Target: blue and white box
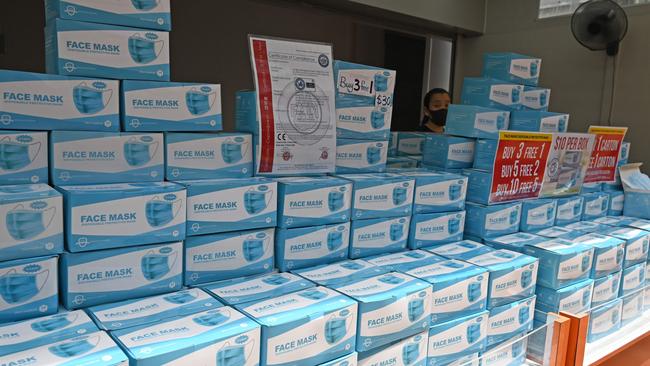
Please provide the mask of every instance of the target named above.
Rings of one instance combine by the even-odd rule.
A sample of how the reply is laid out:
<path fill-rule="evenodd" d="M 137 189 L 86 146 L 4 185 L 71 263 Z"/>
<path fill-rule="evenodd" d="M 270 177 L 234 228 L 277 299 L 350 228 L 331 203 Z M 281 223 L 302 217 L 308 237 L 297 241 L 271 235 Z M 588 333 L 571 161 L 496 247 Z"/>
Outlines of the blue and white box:
<path fill-rule="evenodd" d="M 409 250 L 401 252 L 381 255 L 365 258 L 368 262 L 389 271 L 401 272 L 404 273 L 410 270 L 446 260 L 447 259 L 424 250 Z"/>
<path fill-rule="evenodd" d="M 465 259 L 469 263 L 486 268 L 489 272 L 488 297 L 488 301 L 487 305 L 488 309 L 495 307 L 504 305 L 515 301 L 527 298 L 535 294 L 535 289 L 539 264 L 539 259 L 508 250 L 492 250 Z"/>
<path fill-rule="evenodd" d="M 274 262 L 274 228 L 269 228 L 246 231 L 230 232 L 207 235 L 187 237 L 184 247 L 185 252 L 184 285 L 195 285 L 210 282 L 270 272 L 273 268 Z"/>
<path fill-rule="evenodd" d="M 29 130 L 80 130 L 119 131 L 119 81 L 115 80 L 76 78 L 54 75 L 6 70 L 0 70 L 0 91 L 2 95 L 0 102 L 0 129 Z"/>
<path fill-rule="evenodd" d="M 541 59 L 534 57 L 516 53 L 506 52 L 496 52 L 494 53 L 486 53 L 483 57 L 483 75 L 505 80 L 521 84 L 533 86 L 537 85 L 541 69 Z"/>
<path fill-rule="evenodd" d="M 260 326 L 254 321 L 232 308 L 228 307 L 222 307 L 195 314 L 175 317 L 153 324 L 132 327 L 112 332 L 112 336 L 121 346 L 129 357 L 129 364 L 136 366 L 171 364 L 187 365 L 201 362 L 207 365 L 235 364 L 245 366 L 251 366 L 258 365 L 260 360 Z"/>
<path fill-rule="evenodd" d="M 524 89 L 523 85 L 516 84 L 511 82 L 485 77 L 464 77 L 461 94 L 461 103 L 468 105 L 477 105 L 483 107 L 502 109 L 511 111 L 521 109 Z"/>
<path fill-rule="evenodd" d="M 594 282 L 592 279 L 587 279 L 559 289 L 553 289 L 538 285 L 536 290 L 537 300 L 537 309 L 546 312 L 554 312 L 552 313 L 566 312 L 574 314 L 579 314 L 590 309 Z"/>
<path fill-rule="evenodd" d="M 522 201 L 522 212 L 520 226 L 520 231 L 529 232 L 554 226 L 557 208 L 557 200 L 553 199 L 538 199 L 534 200 Z"/>
<path fill-rule="evenodd" d="M 30 184 L 41 183 L 48 183 L 48 132 L 18 131 L 0 130 L 0 185 Z"/>
<path fill-rule="evenodd" d="M 600 278 L 594 279 L 594 285 L 591 305 L 593 309 L 607 302 L 614 300 L 618 298 L 620 283 L 621 285 L 621 278 L 622 272 L 616 272 Z"/>
<path fill-rule="evenodd" d="M 622 298 L 623 302 L 622 311 L 621 322 L 621 326 L 624 326 L 642 317 L 644 312 L 644 290 L 640 290 L 623 297 Z"/>
<path fill-rule="evenodd" d="M 551 89 L 534 87 L 529 86 L 525 86 L 524 88 L 522 104 L 522 109 L 526 110 L 543 111 L 547 111 L 548 109 L 550 99 Z"/>
<path fill-rule="evenodd" d="M 451 104 L 448 108 L 445 129 L 445 134 L 467 137 L 486 139 L 498 139 L 499 135 L 499 131 L 508 129 L 509 124 L 510 112 L 494 108 L 487 108 L 473 105 Z"/>
<path fill-rule="evenodd" d="M 467 189 L 467 177 L 455 174 L 442 172 L 420 171 L 413 171 L 411 172 L 405 172 L 400 174 L 415 180 L 415 189 L 413 207 L 413 212 L 417 214 L 456 211 L 463 210 L 465 206 L 465 201 Z"/>
<path fill-rule="evenodd" d="M 386 168 L 388 141 L 382 141 L 362 140 L 354 139 L 337 139 L 336 164 L 336 173 L 342 174 L 355 173 L 384 172 Z"/>
<path fill-rule="evenodd" d="M 277 183 L 270 179 L 262 177 L 253 177 L 249 178 L 242 178 L 183 181 L 177 182 L 187 187 L 187 236 L 230 231 L 272 227 L 276 225 L 277 213 Z"/>
<path fill-rule="evenodd" d="M 454 243 L 446 244 L 441 246 L 437 246 L 430 248 L 426 248 L 424 249 L 433 253 L 451 259 L 463 260 L 492 251 L 492 248 L 475 241 L 469 240 L 464 240 Z"/>
<path fill-rule="evenodd" d="M 82 310 L 69 312 L 63 311 L 56 314 L 7 324 L 0 326 L 0 334 L 6 335 L 0 348 L 0 357 L 13 353 L 30 349 L 71 338 L 81 335 L 98 331 L 98 328 L 88 315 Z"/>
<path fill-rule="evenodd" d="M 426 282 L 398 272 L 391 272 L 386 274 L 364 279 L 358 279 L 348 283 L 333 287 L 338 291 L 354 299 L 359 303 L 358 314 L 356 350 L 361 352 L 393 342 L 419 333 L 429 328 L 431 312 L 432 294 L 431 285 Z"/>
<path fill-rule="evenodd" d="M 555 225 L 562 226 L 580 221 L 582 216 L 582 210 L 584 203 L 584 198 L 580 196 L 571 196 L 573 197 L 557 198 L 557 209 Z"/>
<path fill-rule="evenodd" d="M 569 120 L 569 114 L 561 113 L 538 111 L 513 111 L 511 114 L 509 129 L 516 131 L 548 132 L 555 133 L 560 133 L 567 132 Z"/>
<path fill-rule="evenodd" d="M 207 284 L 201 287 L 225 303 L 232 306 L 248 302 L 258 301 L 302 290 L 316 286 L 315 284 L 295 274 L 289 273 L 271 273 L 256 276 L 237 278 Z"/>
<path fill-rule="evenodd" d="M 620 165 L 624 165 L 628 163 L 631 146 L 630 142 L 623 141 L 621 144 L 621 147 L 619 156 L 619 160 L 618 164 Z"/>
<path fill-rule="evenodd" d="M 621 326 L 622 306 L 622 299 L 616 299 L 608 303 L 599 306 L 592 309 L 589 318 L 589 324 L 587 342 L 593 342 L 619 330 Z"/>
<path fill-rule="evenodd" d="M 321 264 L 327 264 L 348 258 L 350 233 L 350 222 L 343 223 L 296 228 L 280 229 L 276 230 L 275 251 L 275 259 L 276 267 L 283 272 L 297 269 L 310 267 Z"/>
<path fill-rule="evenodd" d="M 422 155 L 425 141 L 426 133 L 418 132 L 398 132 L 397 154 L 406 156 L 413 155 Z"/>
<path fill-rule="evenodd" d="M 0 262 L 0 323 L 7 323 L 56 313 L 58 306 L 58 272 L 57 268 L 58 256 L 45 256 L 34 258 L 22 259 Z"/>
<path fill-rule="evenodd" d="M 171 12 L 169 0 L 157 0 L 153 1 L 143 0 L 125 1 L 107 2 L 88 0 L 45 0 L 46 21 L 50 22 L 55 18 L 130 26 L 170 31 L 171 29 Z"/>
<path fill-rule="evenodd" d="M 69 310 L 81 308 L 134 298 L 147 296 L 179 290 L 182 285 L 183 263 L 183 242 L 170 243 L 124 248 L 78 253 L 64 253 L 61 257 L 60 269 L 61 303 Z"/>
<path fill-rule="evenodd" d="M 310 268 L 297 270 L 292 272 L 299 275 L 304 278 L 323 286 L 331 286 L 338 285 L 364 278 L 368 278 L 390 272 L 382 267 L 376 266 L 362 259 L 357 259 L 338 262 L 332 264 L 316 266 Z"/>
<path fill-rule="evenodd" d="M 169 182 L 152 182 L 148 183 L 132 183 L 96 185 L 63 186 L 57 187 L 63 195 L 65 205 L 66 247 L 70 252 L 87 251 L 180 240 L 185 239 L 185 226 L 186 216 L 185 212 L 186 192 L 183 186 Z"/>
<path fill-rule="evenodd" d="M 515 233 L 497 237 L 485 238 L 484 243 L 496 249 L 506 249 L 523 253 L 525 247 L 528 246 L 546 242 L 548 239 L 535 234 L 522 232 Z"/>
<path fill-rule="evenodd" d="M 125 131 L 208 131 L 213 132 L 222 130 L 221 88 L 219 84 L 186 83 L 172 82 L 138 81 L 124 80 L 121 86 L 122 99 L 121 108 L 122 125 Z"/>
<path fill-rule="evenodd" d="M 490 201 L 492 181 L 492 177 L 493 173 L 490 171 L 486 171 L 474 169 L 464 169 L 461 174 L 468 176 L 468 180 L 467 201 L 469 201 L 485 205 L 489 205 Z M 518 221 L 517 225 L 519 225 Z"/>
<path fill-rule="evenodd" d="M 624 205 L 624 192 L 619 190 L 615 191 L 608 191 L 609 197 L 609 204 L 608 208 L 607 215 L 612 216 L 619 216 L 623 215 Z"/>
<path fill-rule="evenodd" d="M 102 330 L 111 331 L 161 322 L 166 319 L 193 314 L 224 306 L 201 289 L 193 288 L 167 294 L 118 302 L 90 307 L 86 310 Z"/>
<path fill-rule="evenodd" d="M 389 173 L 391 169 L 408 169 L 417 168 L 419 164 L 418 161 L 407 156 L 394 157 L 388 156 L 386 164 L 386 168 Z"/>
<path fill-rule="evenodd" d="M 32 185 L 22 185 L 0 186 L 0 219 L 3 223 L 0 227 L 0 257 L 4 261 L 14 259 L 34 257 L 61 253 L 63 249 L 63 200 L 61 194 L 46 184 L 34 184 Z"/>
<path fill-rule="evenodd" d="M 622 269 L 622 275 L 621 284 L 619 292 L 620 297 L 626 296 L 641 289 L 645 287 L 645 281 L 646 263 L 641 263 Z"/>
<path fill-rule="evenodd" d="M 393 217 L 352 221 L 349 245 L 350 249 L 349 253 L 349 257 L 353 259 L 376 255 L 401 251 L 406 248 L 409 235 L 409 229 L 411 222 L 411 216 L 393 218 Z"/>
<path fill-rule="evenodd" d="M 374 174 L 349 174 L 338 176 L 341 178 L 352 181 L 353 185 L 352 209 L 351 216 L 352 220 L 376 218 L 397 217 L 411 214 L 412 210 L 415 181 L 399 174 L 387 173 L 378 173 Z"/>
<path fill-rule="evenodd" d="M 535 257 L 539 259 L 539 272 L 536 284 L 554 289 L 562 288 L 589 278 L 591 271 L 594 254 L 594 247 L 581 242 L 574 242 L 562 239 L 550 239 L 552 240 L 525 246 L 522 253 Z"/>
<path fill-rule="evenodd" d="M 385 346 L 374 348 L 368 351 L 359 354 L 358 366 L 374 366 L 383 365 L 406 366 L 426 366 L 427 358 L 427 354 L 428 332 L 423 332 L 418 334 Z"/>
<path fill-rule="evenodd" d="M 338 138 L 347 138 L 373 140 L 387 140 L 391 127 L 393 100 L 393 95 L 396 79 L 396 71 L 338 60 L 334 60 L 333 68 L 334 72 L 335 87 L 337 92 L 335 96 L 336 114 L 336 132 Z"/>
<path fill-rule="evenodd" d="M 314 365 L 329 361 L 345 355 L 354 350 L 357 336 L 357 302 L 333 290 L 320 286 L 269 299 L 238 305 L 236 307 L 262 326 L 260 366 L 285 365 Z"/>
<path fill-rule="evenodd" d="M 604 192 L 592 192 L 594 193 L 580 194 L 584 199 L 582 219 L 584 221 L 592 220 L 606 215 L 608 210 L 609 204 L 609 195 Z"/>
<path fill-rule="evenodd" d="M 336 177 L 286 177 L 277 179 L 278 195 L 278 212 L 277 223 L 279 227 L 286 228 L 341 223 L 350 220 L 352 192 L 352 182 Z"/>
<path fill-rule="evenodd" d="M 465 211 L 456 211 L 458 212 L 416 214 L 412 216 L 408 240 L 409 248 L 414 249 L 439 245 L 455 242 L 462 240 L 465 224 Z"/>
<path fill-rule="evenodd" d="M 431 311 L 431 326 L 449 321 L 485 310 L 487 305 L 488 285 L 488 270 L 459 260 L 450 259 L 439 261 L 410 270 L 405 273 L 423 280 L 431 284 L 433 289 Z"/>
<path fill-rule="evenodd" d="M 581 236 L 585 235 L 585 233 L 580 231 L 572 230 L 562 226 L 553 226 L 551 227 L 531 232 L 536 235 L 548 238 L 557 238 L 569 240 L 572 240 Z"/>
<path fill-rule="evenodd" d="M 527 333 L 533 330 L 533 321 L 535 306 L 535 295 L 530 298 L 521 300 L 512 303 L 490 309 L 489 314 L 486 345 L 488 347 L 498 345 L 523 333 Z"/>
<path fill-rule="evenodd" d="M 466 222 L 465 233 L 483 238 L 500 236 L 517 232 L 519 230 L 522 208 L 522 202 L 516 202 L 487 206 L 468 202 L 466 205 Z"/>
<path fill-rule="evenodd" d="M 633 228 L 625 228 L 609 227 L 598 231 L 600 234 L 614 237 L 625 241 L 625 255 L 623 264 L 623 268 L 627 268 L 633 265 L 646 262 L 648 257 L 648 249 L 650 242 L 650 232 Z"/>
<path fill-rule="evenodd" d="M 428 365 L 448 365 L 465 356 L 471 355 L 485 350 L 487 338 L 488 318 L 488 312 L 484 311 L 479 313 L 470 315 L 452 320 L 448 322 L 438 324 L 430 328 L 429 332 L 428 351 Z"/>
<path fill-rule="evenodd" d="M 598 182 L 596 183 L 583 183 L 581 190 L 581 194 L 589 193 L 600 192 L 602 191 L 603 183 Z"/>
<path fill-rule="evenodd" d="M 59 185 L 94 184 L 141 182 L 163 181 L 164 177 L 164 146 L 163 135 L 159 133 L 124 133 L 102 132 L 72 131 L 53 131 L 51 135 L 50 156 L 52 184 Z"/>
<path fill-rule="evenodd" d="M 394 157 L 398 155 L 397 153 L 398 141 L 399 137 L 399 132 L 391 132 L 390 131 L 389 136 L 388 157 Z"/>
<path fill-rule="evenodd" d="M 496 155 L 498 144 L 498 140 L 486 139 L 478 139 L 475 144 L 475 150 L 473 166 L 474 169 L 482 170 L 487 171 L 493 171 Z"/>
<path fill-rule="evenodd" d="M 23 365 L 27 364 L 42 365 L 73 365 L 106 366 L 123 365 L 128 363 L 127 357 L 120 348 L 107 333 L 101 331 L 97 331 L 89 334 L 79 335 L 74 338 L 58 341 L 0 357 L 0 364 L 9 365 Z"/>
<path fill-rule="evenodd" d="M 165 133 L 165 177 L 169 180 L 186 180 L 224 178 L 241 178 L 253 176 L 253 162 L 252 135 L 245 133 L 225 133 L 215 134 L 193 133 Z"/>
<path fill-rule="evenodd" d="M 601 233 L 601 232 L 612 228 L 611 226 L 603 224 L 598 223 L 594 221 L 581 221 L 563 226 L 568 229 L 582 232 L 587 233 Z"/>
<path fill-rule="evenodd" d="M 622 268 L 625 250 L 625 241 L 614 237 L 593 233 L 588 233 L 572 239 L 573 242 L 583 244 L 594 248 L 593 260 L 590 277 L 594 279 L 609 275 L 616 272 L 619 272 Z"/>
<path fill-rule="evenodd" d="M 358 355 L 356 351 L 345 356 L 340 357 L 331 361 L 320 364 L 319 366 L 356 366 L 359 364 L 357 363 Z"/>
<path fill-rule="evenodd" d="M 164 81 L 169 81 L 170 75 L 169 33 L 160 31 L 59 19 L 55 19 L 45 27 L 45 44 L 46 72 L 50 74 L 57 74 L 69 76 L 83 76 Z"/>
<path fill-rule="evenodd" d="M 472 167 L 474 156 L 475 140 L 470 138 L 452 136 L 448 135 L 431 133 L 426 135 L 423 150 L 423 164 L 436 167 L 457 169 L 468 168 Z"/>

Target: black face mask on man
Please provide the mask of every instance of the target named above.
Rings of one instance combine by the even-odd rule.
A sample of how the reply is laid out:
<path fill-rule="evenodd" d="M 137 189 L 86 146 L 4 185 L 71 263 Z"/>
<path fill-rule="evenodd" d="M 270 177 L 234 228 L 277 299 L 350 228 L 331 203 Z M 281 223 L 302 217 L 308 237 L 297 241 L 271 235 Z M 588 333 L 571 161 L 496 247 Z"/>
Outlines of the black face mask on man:
<path fill-rule="evenodd" d="M 435 124 L 439 126 L 446 126 L 447 111 L 449 111 L 445 108 L 442 109 L 434 110 L 429 110 L 429 120 Z"/>

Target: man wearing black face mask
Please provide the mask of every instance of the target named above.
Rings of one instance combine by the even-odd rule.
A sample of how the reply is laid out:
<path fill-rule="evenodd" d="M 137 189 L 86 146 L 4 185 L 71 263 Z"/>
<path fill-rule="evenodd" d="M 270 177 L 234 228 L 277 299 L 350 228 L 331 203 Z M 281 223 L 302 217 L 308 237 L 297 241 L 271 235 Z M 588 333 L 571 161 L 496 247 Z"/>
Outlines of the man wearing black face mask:
<path fill-rule="evenodd" d="M 420 124 L 419 129 L 421 131 L 439 133 L 443 133 L 446 120 L 448 106 L 451 102 L 450 96 L 449 92 L 441 88 L 434 88 L 426 94 L 423 101 L 424 107 L 424 116 Z"/>

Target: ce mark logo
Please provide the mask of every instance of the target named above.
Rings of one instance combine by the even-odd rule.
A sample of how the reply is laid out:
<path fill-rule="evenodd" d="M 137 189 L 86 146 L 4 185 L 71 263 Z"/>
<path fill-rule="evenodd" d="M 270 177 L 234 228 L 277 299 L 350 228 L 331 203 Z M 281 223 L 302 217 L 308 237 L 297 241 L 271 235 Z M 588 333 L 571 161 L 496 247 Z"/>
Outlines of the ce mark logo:
<path fill-rule="evenodd" d="M 287 141 L 287 134 L 285 133 L 277 133 L 276 138 L 277 141 Z"/>

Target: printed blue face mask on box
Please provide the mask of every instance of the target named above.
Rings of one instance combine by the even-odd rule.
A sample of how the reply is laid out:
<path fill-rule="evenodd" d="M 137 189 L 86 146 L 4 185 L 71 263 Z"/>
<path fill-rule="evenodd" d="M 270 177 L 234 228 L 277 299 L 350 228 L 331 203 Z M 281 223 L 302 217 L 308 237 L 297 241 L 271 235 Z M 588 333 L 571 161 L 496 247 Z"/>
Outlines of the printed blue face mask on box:
<path fill-rule="evenodd" d="M 170 0 L 136 0 L 111 2 L 79 0 L 48 0 L 45 2 L 46 8 L 46 21 L 49 23 L 56 18 L 112 24 L 155 29 L 171 31 L 171 23 Z"/>
<path fill-rule="evenodd" d="M 454 319 L 445 323 L 440 323 L 430 328 L 428 339 L 428 365 L 447 365 L 465 356 L 471 355 L 485 350 L 486 344 L 488 313 L 487 311 L 477 313 L 459 318 Z"/>
<path fill-rule="evenodd" d="M 47 132 L 40 132 L 0 130 L 0 185 L 30 184 L 37 183 L 48 183 L 48 143 Z"/>
<path fill-rule="evenodd" d="M 245 208 L 248 213 L 252 215 L 257 214 L 267 208 L 270 202 L 273 197 L 273 192 L 269 190 L 262 190 L 263 187 L 259 187 L 258 189 L 252 188 L 245 192 L 244 197 L 244 202 Z"/>
<path fill-rule="evenodd" d="M 197 88 L 193 88 L 186 92 L 186 103 L 189 110 L 191 114 L 196 115 L 201 115 L 206 113 L 212 108 L 217 98 L 217 92 L 212 90 L 206 91 Z"/>
<path fill-rule="evenodd" d="M 178 257 L 178 253 L 174 252 L 167 254 L 160 254 L 153 251 L 150 251 L 141 258 L 141 267 L 143 276 L 150 281 L 156 280 L 161 278 L 169 273 Z"/>
<path fill-rule="evenodd" d="M 40 142 L 36 142 L 29 144 L 11 141 L 8 135 L 0 139 L 0 169 L 8 171 L 13 171 L 22 169 L 31 164 L 38 156 L 41 151 L 42 143 Z"/>
<path fill-rule="evenodd" d="M 124 156 L 128 164 L 132 166 L 140 166 L 150 162 L 152 158 L 156 155 L 159 143 L 158 141 L 151 141 L 147 142 L 139 140 L 135 137 L 131 137 L 124 145 Z"/>
<path fill-rule="evenodd" d="M 130 56 L 136 63 L 145 64 L 152 62 L 160 55 L 164 47 L 164 41 L 160 40 L 150 39 L 137 33 L 128 38 L 128 47 Z"/>
<path fill-rule="evenodd" d="M 236 137 L 232 138 L 229 138 L 224 141 L 221 146 L 222 157 L 224 161 L 229 164 L 233 164 L 238 162 L 242 160 L 245 154 L 244 153 L 246 150 L 246 146 L 248 145 L 242 137 Z"/>
<path fill-rule="evenodd" d="M 147 221 L 152 227 L 158 227 L 166 225 L 172 221 L 180 212 L 184 208 L 183 199 L 178 199 L 174 201 L 161 199 L 156 196 L 154 196 L 151 200 L 147 201 L 145 206 L 145 210 Z"/>
<path fill-rule="evenodd" d="M 90 86 L 85 83 L 87 82 L 83 82 L 73 88 L 73 97 L 74 103 L 78 111 L 83 114 L 95 114 L 103 110 L 109 103 L 113 95 L 113 89 L 98 88 L 91 84 Z"/>
<path fill-rule="evenodd" d="M 278 229 L 276 236 L 276 242 L 275 246 L 276 252 L 276 267 L 282 271 L 292 270 L 310 267 L 316 265 L 330 263 L 347 258 L 349 249 L 350 223 L 347 222 L 342 224 L 323 225 L 300 228 Z"/>
<path fill-rule="evenodd" d="M 99 342 L 99 335 L 90 335 L 88 336 L 78 337 L 74 339 L 68 341 L 62 342 L 48 348 L 51 353 L 59 357 L 64 358 L 69 358 L 77 356 L 88 352 L 97 346 Z"/>
<path fill-rule="evenodd" d="M 49 270 L 45 270 L 35 273 L 17 273 L 17 269 L 12 269 L 0 275 L 0 296 L 6 303 L 11 305 L 24 302 L 36 296 L 44 287 L 47 283 L 50 275 Z"/>
<path fill-rule="evenodd" d="M 7 231 L 12 238 L 17 241 L 22 241 L 31 239 L 41 234 L 51 225 L 56 214 L 56 207 L 50 207 L 44 210 L 26 209 L 21 203 L 6 213 L 5 220 Z"/>
<path fill-rule="evenodd" d="M 336 168 L 336 173 L 361 173 L 382 172 L 386 169 L 387 152 L 386 148 L 388 141 L 377 141 L 350 139 L 337 139 Z"/>

